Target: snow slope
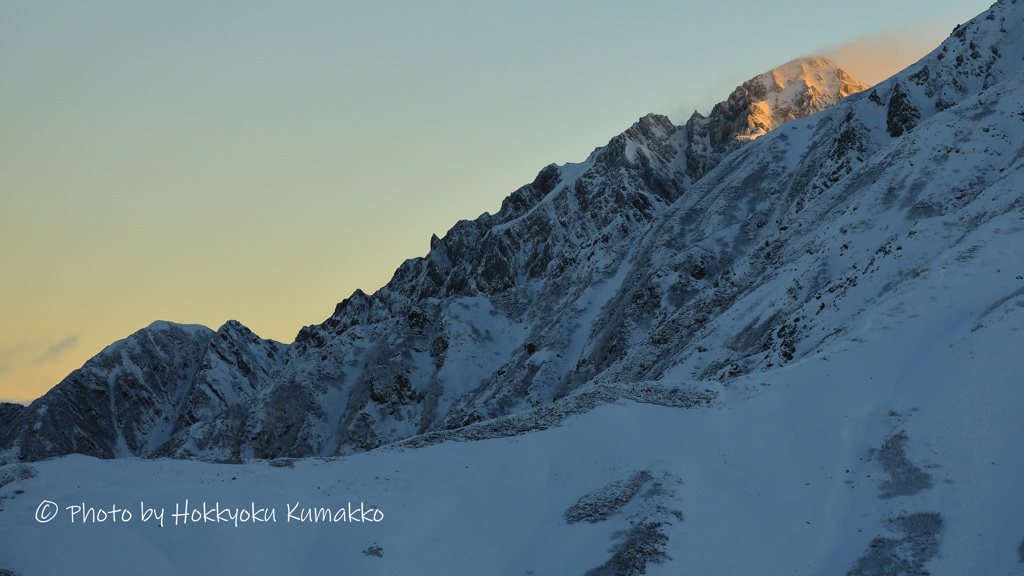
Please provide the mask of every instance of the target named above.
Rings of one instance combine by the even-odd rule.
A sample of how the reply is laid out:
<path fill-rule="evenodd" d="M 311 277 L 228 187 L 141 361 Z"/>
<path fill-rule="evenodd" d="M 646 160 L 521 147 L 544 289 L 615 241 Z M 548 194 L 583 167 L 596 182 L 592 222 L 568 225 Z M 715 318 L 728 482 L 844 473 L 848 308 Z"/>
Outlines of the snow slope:
<path fill-rule="evenodd" d="M 690 385 L 621 385 L 617 390 L 630 398 L 600 403 L 547 429 L 467 442 L 452 437 L 427 446 L 387 449 L 331 460 L 313 459 L 232 465 L 162 460 L 98 460 L 78 455 L 21 466 L 37 474 L 0 487 L 0 565 L 20 574 L 114 573 L 187 574 L 314 572 L 340 569 L 362 574 L 431 573 L 582 574 L 607 564 L 612 574 L 669 573 L 853 574 L 1024 574 L 1016 548 L 1024 537 L 1024 511 L 1016 494 L 1024 469 L 1016 439 L 1024 432 L 1024 399 L 1018 389 L 1023 360 L 1004 346 L 1024 328 L 1024 296 L 1009 300 L 1002 310 L 985 311 L 1004 294 L 1002 273 L 957 262 L 952 254 L 946 270 L 930 273 L 919 288 L 850 327 L 860 341 L 837 342 L 818 355 L 771 372 L 742 377 L 725 384 L 701 383 L 719 393 L 713 403 L 687 409 L 649 403 Z M 187 500 L 208 506 L 275 508 L 275 523 L 173 524 L 172 513 Z M 381 523 L 289 523 L 288 506 L 340 508 L 352 503 L 381 510 Z M 128 523 L 72 523 L 68 506 L 83 504 L 97 508 L 124 507 L 134 514 Z M 33 518 L 43 499 L 62 507 L 54 520 L 42 525 Z M 140 504 L 166 510 L 163 529 L 141 519 Z M 991 244 L 976 257 L 997 262 L 1005 255 Z M 985 328 L 976 331 L 979 315 L 986 315 Z M 481 423 L 449 434 L 467 434 Z"/>

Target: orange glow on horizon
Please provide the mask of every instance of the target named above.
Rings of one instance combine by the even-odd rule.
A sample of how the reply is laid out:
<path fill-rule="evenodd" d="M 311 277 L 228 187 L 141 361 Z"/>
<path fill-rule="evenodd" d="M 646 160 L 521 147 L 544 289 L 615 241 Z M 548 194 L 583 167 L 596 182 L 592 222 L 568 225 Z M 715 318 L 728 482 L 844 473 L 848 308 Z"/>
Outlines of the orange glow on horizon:
<path fill-rule="evenodd" d="M 871 86 L 875 85 L 914 63 L 937 47 L 949 33 L 931 23 L 922 23 L 910 29 L 904 30 L 892 30 L 862 35 L 841 44 L 821 50 L 821 55 L 830 58 L 856 79 Z"/>

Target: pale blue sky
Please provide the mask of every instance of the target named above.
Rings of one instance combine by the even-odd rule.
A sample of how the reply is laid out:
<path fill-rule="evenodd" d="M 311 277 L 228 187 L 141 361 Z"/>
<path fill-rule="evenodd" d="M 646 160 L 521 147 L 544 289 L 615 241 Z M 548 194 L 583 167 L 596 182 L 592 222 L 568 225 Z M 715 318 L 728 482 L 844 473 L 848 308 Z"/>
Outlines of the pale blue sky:
<path fill-rule="evenodd" d="M 991 3 L 986 1 L 917 0 L 828 3 L 805 1 L 702 3 L 652 1 L 624 2 L 148 2 L 132 1 L 0 2 L 0 368 L 0 398 L 26 399 L 37 396 L 108 343 L 158 319 L 217 326 L 234 317 L 264 336 L 289 342 L 302 325 L 321 321 L 357 287 L 372 292 L 387 280 L 403 259 L 425 254 L 431 232 L 442 235 L 455 221 L 498 209 L 501 199 L 549 163 L 578 162 L 647 112 L 662 112 L 681 124 L 695 107 L 705 112 L 743 80 L 797 57 L 828 51 L 857 77 L 877 82 L 837 56 L 884 54 L 894 69 L 902 68 Z"/>

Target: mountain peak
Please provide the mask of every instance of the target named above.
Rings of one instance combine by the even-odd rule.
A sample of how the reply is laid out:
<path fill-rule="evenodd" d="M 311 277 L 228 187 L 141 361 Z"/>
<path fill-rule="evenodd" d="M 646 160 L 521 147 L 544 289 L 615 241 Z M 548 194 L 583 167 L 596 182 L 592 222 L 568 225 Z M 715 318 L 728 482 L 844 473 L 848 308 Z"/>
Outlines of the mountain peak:
<path fill-rule="evenodd" d="M 733 94 L 748 103 L 746 126 L 740 126 L 734 137 L 739 141 L 753 140 L 786 122 L 830 108 L 849 95 L 865 90 L 869 86 L 857 80 L 826 57 L 815 56 L 794 60 L 749 80 L 735 90 Z"/>
<path fill-rule="evenodd" d="M 695 112 L 686 125 L 691 138 L 687 146 L 687 173 L 694 182 L 717 165 L 721 158 L 744 143 L 762 136 L 782 124 L 830 108 L 847 96 L 869 88 L 826 58 L 817 56 L 797 59 L 754 77 L 736 88 L 725 101 L 716 104 L 707 117 Z"/>

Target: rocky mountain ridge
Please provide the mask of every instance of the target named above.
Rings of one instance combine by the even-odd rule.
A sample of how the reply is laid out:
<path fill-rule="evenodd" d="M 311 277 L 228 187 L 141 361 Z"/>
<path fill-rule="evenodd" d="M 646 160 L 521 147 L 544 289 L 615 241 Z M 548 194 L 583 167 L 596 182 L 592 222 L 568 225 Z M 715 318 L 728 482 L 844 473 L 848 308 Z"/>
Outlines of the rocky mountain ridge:
<path fill-rule="evenodd" d="M 286 347 L 280 343 L 260 339 L 239 323 L 231 320 L 215 332 L 203 326 L 156 322 L 123 340 L 110 345 L 37 401 L 14 412 L 6 427 L 0 426 L 0 445 L 17 445 L 23 455 L 33 460 L 72 453 L 80 453 L 105 458 L 148 455 L 153 453 L 177 431 L 194 423 L 214 416 L 254 394 L 277 368 Z"/>
<path fill-rule="evenodd" d="M 624 382 L 696 380 L 722 382 L 800 361 L 839 339 L 858 318 L 920 282 L 926 271 L 969 249 L 979 231 L 1019 209 L 1020 118 L 1024 7 L 1004 0 L 954 33 L 927 57 L 877 86 L 848 96 L 827 110 L 780 125 L 781 118 L 811 112 L 859 85 L 837 71 L 824 91 L 805 81 L 803 89 L 787 92 L 785 77 L 770 73 L 751 80 L 710 114 L 677 126 L 663 116 L 648 115 L 579 164 L 545 167 L 533 182 L 510 194 L 498 212 L 459 222 L 442 238 L 432 237 L 430 253 L 402 264 L 389 284 L 374 294 L 354 293 L 322 324 L 304 328 L 291 346 L 262 341 L 234 322 L 214 332 L 159 324 L 107 349 L 29 408 L 0 411 L 0 443 L 13 458 L 36 460 L 74 451 L 108 458 L 127 455 L 223 459 L 328 456 L 375 448 L 430 432 L 449 430 L 554 403 L 582 387 Z M 793 95 L 787 107 L 766 95 Z M 785 66 L 806 76 L 806 63 Z"/>

